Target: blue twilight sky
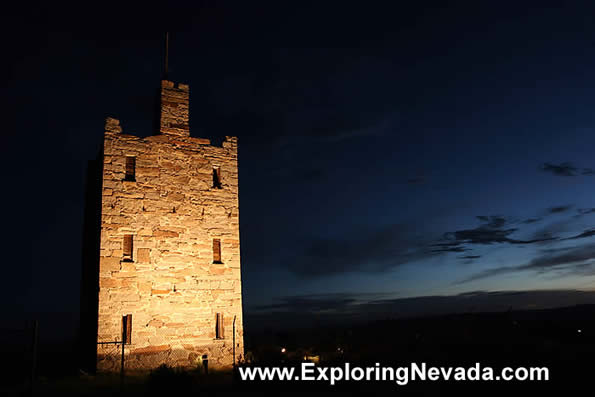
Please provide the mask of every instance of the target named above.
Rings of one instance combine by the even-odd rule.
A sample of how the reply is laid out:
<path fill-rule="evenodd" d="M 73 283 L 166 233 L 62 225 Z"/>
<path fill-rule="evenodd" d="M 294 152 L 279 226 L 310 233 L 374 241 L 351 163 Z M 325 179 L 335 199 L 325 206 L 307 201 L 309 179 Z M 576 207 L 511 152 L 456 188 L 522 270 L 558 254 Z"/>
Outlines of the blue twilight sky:
<path fill-rule="evenodd" d="M 163 31 L 170 30 L 170 79 L 191 84 L 191 135 L 206 137 L 239 136 L 240 153 L 240 214 L 244 308 L 247 316 L 280 311 L 324 314 L 381 308 L 383 316 L 396 314 L 398 303 L 413 302 L 407 313 L 427 313 L 426 301 L 406 298 L 453 297 L 445 311 L 468 311 L 467 297 L 483 296 L 478 310 L 554 306 L 591 302 L 590 296 L 575 292 L 595 287 L 595 29 L 593 5 L 586 2 L 519 4 L 462 2 L 401 6 L 303 2 L 291 4 L 206 1 L 164 9 L 109 12 L 39 8 L 16 12 L 7 27 L 8 72 L 4 80 L 2 165 L 3 172 L 5 224 L 10 226 L 3 259 L 13 282 L 1 289 L 16 318 L 58 312 L 77 317 L 85 165 L 99 150 L 105 116 L 119 117 L 126 132 L 150 136 L 163 60 Z M 508 294 L 505 303 L 487 304 L 495 292 Z"/>

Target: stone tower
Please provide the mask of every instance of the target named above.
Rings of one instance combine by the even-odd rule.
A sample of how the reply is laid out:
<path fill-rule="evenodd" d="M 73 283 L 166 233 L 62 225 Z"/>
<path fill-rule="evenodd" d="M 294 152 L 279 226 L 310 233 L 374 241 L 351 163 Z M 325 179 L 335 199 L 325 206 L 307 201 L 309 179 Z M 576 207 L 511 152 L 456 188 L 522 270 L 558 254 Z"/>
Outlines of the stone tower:
<path fill-rule="evenodd" d="M 102 371 L 117 371 L 120 367 L 120 358 L 114 351 L 118 346 L 102 343 L 121 340 L 123 327 L 130 331 L 125 349 L 125 369 L 151 369 L 163 364 L 172 366 L 195 367 L 207 360 L 210 368 L 229 368 L 243 356 L 243 333 L 239 233 L 237 138 L 227 136 L 221 146 L 213 146 L 208 139 L 189 137 L 189 86 L 162 80 L 159 134 L 144 138 L 124 133 L 118 120 L 111 118 L 106 119 L 103 147 L 98 291 L 97 346 L 97 370 Z"/>

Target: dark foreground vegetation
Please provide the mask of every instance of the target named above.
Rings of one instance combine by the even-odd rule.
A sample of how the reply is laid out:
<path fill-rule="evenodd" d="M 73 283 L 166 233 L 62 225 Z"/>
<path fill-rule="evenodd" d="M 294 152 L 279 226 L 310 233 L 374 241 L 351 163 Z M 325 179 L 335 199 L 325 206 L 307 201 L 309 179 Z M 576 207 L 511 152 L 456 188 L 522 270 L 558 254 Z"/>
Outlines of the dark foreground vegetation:
<path fill-rule="evenodd" d="M 294 367 L 298 372 L 304 362 L 313 362 L 322 367 L 343 367 L 347 361 L 351 367 L 373 367 L 378 363 L 383 367 L 408 367 L 411 362 L 439 367 L 472 367 L 479 363 L 482 369 L 491 366 L 497 375 L 503 367 L 548 367 L 550 380 L 545 382 L 513 381 L 487 382 L 479 380 L 469 381 L 413 381 L 406 385 L 399 385 L 394 381 L 343 381 L 331 386 L 328 381 L 242 381 L 238 371 L 219 372 L 211 370 L 207 375 L 203 368 L 187 371 L 163 367 L 143 375 L 127 374 L 123 383 L 118 375 L 92 375 L 76 368 L 76 351 L 59 351 L 41 350 L 33 395 L 170 395 L 177 392 L 187 395 L 239 393 L 259 395 L 270 390 L 287 394 L 321 393 L 336 392 L 348 394 L 353 393 L 389 392 L 398 395 L 500 395 L 504 392 L 557 395 L 587 386 L 592 382 L 595 352 L 595 306 L 587 305 L 552 310 L 463 314 L 422 318 L 394 319 L 349 326 L 294 330 L 279 332 L 270 330 L 247 337 L 247 362 L 241 363 L 239 367 L 271 366 Z M 3 374 L 9 375 L 2 386 L 2 392 L 11 395 L 29 395 L 31 391 L 26 362 L 4 360 Z"/>

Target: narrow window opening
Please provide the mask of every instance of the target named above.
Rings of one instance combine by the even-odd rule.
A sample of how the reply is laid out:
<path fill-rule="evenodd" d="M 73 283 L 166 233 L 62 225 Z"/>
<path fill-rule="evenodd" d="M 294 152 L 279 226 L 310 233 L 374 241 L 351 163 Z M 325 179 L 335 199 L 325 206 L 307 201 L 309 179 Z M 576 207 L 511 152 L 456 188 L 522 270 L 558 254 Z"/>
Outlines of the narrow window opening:
<path fill-rule="evenodd" d="M 128 262 L 132 262 L 133 258 L 133 235 L 126 235 L 124 236 L 123 245 L 123 256 L 122 260 Z"/>
<path fill-rule="evenodd" d="M 126 159 L 125 176 L 125 180 L 128 181 L 135 181 L 135 157 L 129 156 L 127 156 Z"/>
<path fill-rule="evenodd" d="M 132 326 L 132 316 L 131 314 L 127 314 L 122 317 L 122 342 L 125 344 L 131 344 Z"/>
<path fill-rule="evenodd" d="M 221 181 L 220 168 L 218 167 L 214 167 L 213 170 L 213 188 L 221 189 L 222 187 Z"/>
<path fill-rule="evenodd" d="M 224 339 L 224 331 L 223 318 L 223 314 L 221 313 L 216 313 L 216 339 Z"/>
<path fill-rule="evenodd" d="M 213 242 L 213 263 L 217 264 L 221 264 L 222 263 L 221 258 L 221 244 L 220 239 L 214 239 Z"/>

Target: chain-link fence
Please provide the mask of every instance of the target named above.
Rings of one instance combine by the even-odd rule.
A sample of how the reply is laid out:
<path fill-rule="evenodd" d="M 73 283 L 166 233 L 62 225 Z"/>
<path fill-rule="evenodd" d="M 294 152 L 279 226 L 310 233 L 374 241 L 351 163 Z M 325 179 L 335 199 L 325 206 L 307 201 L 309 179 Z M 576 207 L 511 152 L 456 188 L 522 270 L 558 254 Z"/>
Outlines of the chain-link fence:
<path fill-rule="evenodd" d="M 106 372 L 110 372 L 112 373 L 120 371 L 122 366 L 122 343 L 118 341 L 111 342 L 99 342 L 97 350 L 97 367 L 99 371 Z"/>
<path fill-rule="evenodd" d="M 182 326 L 178 327 L 166 327 L 140 331 L 134 336 L 126 344 L 122 345 L 122 340 L 126 340 L 124 332 L 123 337 L 113 341 L 104 341 L 98 342 L 97 368 L 99 372 L 121 372 L 122 366 L 125 372 L 145 371 L 164 365 L 169 367 L 182 368 L 204 372 L 208 373 L 209 369 L 229 368 L 242 359 L 241 345 L 237 343 L 231 330 L 220 338 L 209 335 L 202 335 L 188 334 L 188 328 Z M 125 350 L 122 356 L 122 346 Z"/>

